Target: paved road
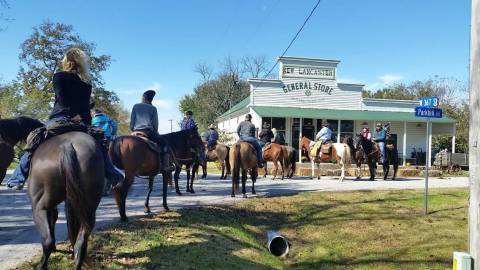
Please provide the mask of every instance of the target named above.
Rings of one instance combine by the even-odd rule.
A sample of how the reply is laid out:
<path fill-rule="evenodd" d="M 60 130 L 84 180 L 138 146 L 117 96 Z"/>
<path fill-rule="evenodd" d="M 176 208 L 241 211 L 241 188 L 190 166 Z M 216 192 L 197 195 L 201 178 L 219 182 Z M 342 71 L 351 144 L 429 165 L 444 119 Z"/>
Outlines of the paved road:
<path fill-rule="evenodd" d="M 0 269 L 12 268 L 19 263 L 41 252 L 40 239 L 32 221 L 30 204 L 25 191 L 11 191 L 0 185 Z M 305 191 L 339 191 L 385 189 L 420 189 L 424 187 L 424 181 L 420 179 L 401 179 L 397 181 L 352 181 L 347 179 L 343 182 L 325 176 L 321 181 L 302 178 L 281 181 L 261 178 L 256 182 L 257 196 L 267 196 L 289 194 Z M 227 180 L 219 180 L 219 176 L 212 176 L 207 180 L 200 180 L 195 183 L 196 194 L 184 194 L 184 196 L 177 196 L 173 190 L 169 190 L 168 204 L 171 209 L 187 207 L 216 204 L 228 204 L 243 200 L 241 196 L 230 198 L 231 181 Z M 146 180 L 138 178 L 132 188 L 127 203 L 127 215 L 131 217 L 144 215 L 143 210 L 143 204 L 146 191 Z M 97 213 L 97 228 L 113 223 L 118 222 L 118 213 L 113 198 L 105 197 L 102 201 Z M 468 178 L 456 178 L 451 180 L 434 179 L 430 181 L 430 188 L 468 187 Z M 154 191 L 151 198 L 151 208 L 153 212 L 163 211 L 161 199 L 161 179 L 157 179 Z M 62 204 L 56 228 L 56 240 L 66 240 L 66 224 Z M 185 186 L 185 175 L 180 181 L 182 192 Z"/>

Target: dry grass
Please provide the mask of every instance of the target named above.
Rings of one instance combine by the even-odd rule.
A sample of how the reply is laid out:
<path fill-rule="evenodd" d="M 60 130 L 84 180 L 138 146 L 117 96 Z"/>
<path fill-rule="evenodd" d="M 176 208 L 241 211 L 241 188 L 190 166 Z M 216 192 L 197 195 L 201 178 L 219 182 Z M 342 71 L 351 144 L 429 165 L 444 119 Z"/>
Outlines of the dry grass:
<path fill-rule="evenodd" d="M 451 255 L 454 250 L 467 250 L 467 203 L 468 191 L 464 189 L 449 190 L 432 190 L 430 200 L 431 214 L 426 217 L 422 215 L 422 191 L 374 191 L 327 193 L 304 193 L 293 196 L 249 199 L 235 206 L 221 206 L 185 209 L 136 220 L 126 224 L 122 224 L 94 234 L 91 243 L 90 253 L 98 269 L 333 269 L 451 269 Z M 292 242 L 291 253 L 283 259 L 272 256 L 265 249 L 265 232 L 271 229 L 277 230 Z M 66 255 L 69 246 L 61 245 L 58 252 L 52 256 L 50 269 L 70 269 L 72 265 L 71 255 Z M 32 264 L 25 265 L 20 269 L 30 269 Z"/>

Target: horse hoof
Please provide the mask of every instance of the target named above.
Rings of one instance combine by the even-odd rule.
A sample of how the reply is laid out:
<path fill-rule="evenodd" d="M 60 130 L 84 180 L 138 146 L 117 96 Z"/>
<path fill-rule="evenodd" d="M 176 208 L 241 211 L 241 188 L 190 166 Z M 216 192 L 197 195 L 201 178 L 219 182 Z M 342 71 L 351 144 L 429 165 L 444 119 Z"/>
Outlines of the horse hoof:
<path fill-rule="evenodd" d="M 247 198 L 249 197 L 245 194 L 243 194 L 243 198 Z"/>
<path fill-rule="evenodd" d="M 145 214 L 151 214 L 151 212 L 149 208 L 145 208 L 144 211 Z"/>
<path fill-rule="evenodd" d="M 252 194 L 256 194 L 256 191 L 252 191 Z"/>
<path fill-rule="evenodd" d="M 235 196 L 235 194 L 231 194 L 231 197 L 234 198 Z"/>
<path fill-rule="evenodd" d="M 125 215 L 125 217 L 121 217 L 120 221 L 124 223 L 128 222 L 128 219 Z"/>
<path fill-rule="evenodd" d="M 192 189 L 191 188 L 190 193 L 194 194 L 196 192 Z"/>
<path fill-rule="evenodd" d="M 171 211 L 170 210 L 168 206 L 164 206 L 164 210 L 167 212 Z"/>

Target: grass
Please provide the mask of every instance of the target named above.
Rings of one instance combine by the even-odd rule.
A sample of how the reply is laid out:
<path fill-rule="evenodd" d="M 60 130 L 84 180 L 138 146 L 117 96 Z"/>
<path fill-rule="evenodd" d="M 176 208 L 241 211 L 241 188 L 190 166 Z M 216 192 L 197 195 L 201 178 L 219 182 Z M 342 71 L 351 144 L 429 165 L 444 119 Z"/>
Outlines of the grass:
<path fill-rule="evenodd" d="M 429 202 L 431 214 L 422 216 L 423 196 L 422 191 L 377 191 L 314 193 L 303 193 L 293 196 L 249 199 L 233 206 L 216 206 L 184 209 L 134 220 L 127 224 L 120 224 L 94 234 L 90 242 L 90 253 L 97 269 L 310 269 L 451 269 L 452 251 L 467 249 L 467 203 L 468 191 L 464 189 L 432 190 Z M 266 249 L 266 230 L 277 230 L 292 242 L 291 253 L 284 259 L 271 256 Z M 51 269 L 72 269 L 72 261 L 69 247 L 63 243 L 51 258 Z M 26 263 L 20 269 L 30 269 L 34 263 Z"/>

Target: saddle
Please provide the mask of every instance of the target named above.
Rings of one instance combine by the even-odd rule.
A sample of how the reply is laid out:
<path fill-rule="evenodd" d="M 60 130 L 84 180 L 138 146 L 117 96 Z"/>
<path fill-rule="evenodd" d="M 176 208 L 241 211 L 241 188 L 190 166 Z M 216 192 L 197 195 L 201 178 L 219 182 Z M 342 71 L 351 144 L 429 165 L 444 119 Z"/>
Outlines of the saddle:
<path fill-rule="evenodd" d="M 140 138 L 144 140 L 147 144 L 149 148 L 150 149 L 155 152 L 159 154 L 161 154 L 161 150 L 157 143 L 156 143 L 148 138 L 147 134 L 141 131 L 133 131 L 131 134 L 131 136 L 135 136 Z"/>
<path fill-rule="evenodd" d="M 270 142 L 268 142 L 263 146 L 262 151 L 263 152 L 269 150 L 271 148 L 271 144 L 273 143 Z"/>
<path fill-rule="evenodd" d="M 33 153 L 42 143 L 50 138 L 70 132 L 74 132 L 74 131 L 86 133 L 90 135 L 96 140 L 103 144 L 105 143 L 105 138 L 103 130 L 99 128 L 90 126 L 86 126 L 85 124 L 66 120 L 61 120 L 56 122 L 46 127 L 41 127 L 36 129 L 29 134 L 26 141 L 26 145 L 24 149 L 26 151 Z"/>
<path fill-rule="evenodd" d="M 327 155 L 331 154 L 331 152 L 333 144 L 331 141 L 327 141 L 327 142 L 321 145 L 320 152 L 323 154 L 327 154 Z"/>

